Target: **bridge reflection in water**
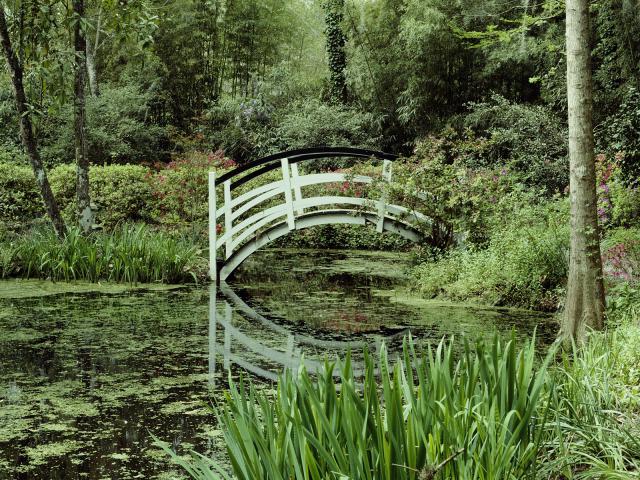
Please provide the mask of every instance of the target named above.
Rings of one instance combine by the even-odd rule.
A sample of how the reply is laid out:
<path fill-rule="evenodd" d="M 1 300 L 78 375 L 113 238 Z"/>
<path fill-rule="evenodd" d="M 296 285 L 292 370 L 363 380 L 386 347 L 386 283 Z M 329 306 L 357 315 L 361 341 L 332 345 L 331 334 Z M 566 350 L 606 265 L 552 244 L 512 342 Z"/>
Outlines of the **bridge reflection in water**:
<path fill-rule="evenodd" d="M 353 354 L 353 371 L 356 376 L 362 376 L 364 372 L 362 362 L 358 360 L 366 346 L 374 354 L 378 352 L 383 341 L 387 342 L 400 341 L 410 330 L 405 328 L 390 335 L 377 334 L 369 335 L 360 340 L 347 341 L 318 338 L 303 334 L 269 319 L 251 307 L 224 282 L 220 282 L 217 292 L 214 284 L 210 285 L 209 298 L 209 342 L 208 375 L 210 387 L 215 388 L 216 377 L 220 377 L 219 367 L 223 368 L 225 374 L 234 365 L 260 378 L 273 381 L 286 369 L 297 371 L 303 362 L 307 372 L 318 373 L 324 368 L 325 358 L 331 361 L 343 356 L 350 350 Z M 243 324 L 252 328 L 243 330 L 238 324 Z M 337 367 L 333 375 L 339 376 Z"/>

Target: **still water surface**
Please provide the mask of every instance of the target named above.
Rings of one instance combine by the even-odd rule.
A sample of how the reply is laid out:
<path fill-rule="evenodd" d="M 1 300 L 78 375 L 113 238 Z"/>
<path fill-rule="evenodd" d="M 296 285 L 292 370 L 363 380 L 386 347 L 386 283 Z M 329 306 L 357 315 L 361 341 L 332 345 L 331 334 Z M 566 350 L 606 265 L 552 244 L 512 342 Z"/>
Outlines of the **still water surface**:
<path fill-rule="evenodd" d="M 373 351 L 384 341 L 392 351 L 400 348 L 404 336 L 410 332 L 417 342 L 435 342 L 449 335 L 476 337 L 514 330 L 524 339 L 537 328 L 541 342 L 555 334 L 552 319 L 546 314 L 424 301 L 405 288 L 409 257 L 399 253 L 266 250 L 249 259 L 229 284 L 212 296 L 208 287 L 135 289 L 84 285 L 54 285 L 41 282 L 0 282 L 0 479 L 165 479 L 182 477 L 153 444 L 152 434 L 173 444 L 178 451 L 195 450 L 221 456 L 222 438 L 206 406 L 211 398 L 217 398 L 225 387 L 229 369 L 233 377 L 246 370 L 266 389 L 282 368 L 297 368 L 303 359 L 310 371 L 320 367 L 323 358 L 343 355 L 349 347 L 356 352 L 366 345 Z"/>

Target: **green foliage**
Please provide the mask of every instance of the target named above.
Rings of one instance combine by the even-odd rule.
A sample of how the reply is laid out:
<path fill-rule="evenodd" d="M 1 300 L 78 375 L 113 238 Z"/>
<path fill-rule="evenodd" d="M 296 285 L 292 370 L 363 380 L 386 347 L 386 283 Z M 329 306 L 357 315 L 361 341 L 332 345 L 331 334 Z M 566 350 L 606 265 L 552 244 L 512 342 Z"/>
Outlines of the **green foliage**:
<path fill-rule="evenodd" d="M 160 161 L 168 156 L 161 151 L 167 140 L 164 129 L 156 125 L 149 125 L 148 120 L 151 94 L 141 92 L 138 87 L 131 85 L 121 87 L 104 85 L 99 97 L 88 96 L 86 101 L 87 119 L 87 135 L 90 161 L 95 164 L 124 163 L 139 163 L 145 161 Z M 43 159 L 48 165 L 55 165 L 73 160 L 74 152 L 73 110 L 71 104 L 67 104 L 55 113 L 50 115 L 43 120 L 40 134 L 42 146 L 41 150 Z"/>
<path fill-rule="evenodd" d="M 0 162 L 0 223 L 17 224 L 26 220 L 34 218 L 43 214 L 44 208 L 40 199 L 40 193 L 37 187 L 32 169 L 26 166 Z"/>
<path fill-rule="evenodd" d="M 331 103 L 338 104 L 344 104 L 347 100 L 347 89 L 345 72 L 347 64 L 345 49 L 346 39 L 342 24 L 344 18 L 345 0 L 324 0 L 323 5 L 325 12 L 325 30 L 327 47 L 328 63 L 330 74 L 329 96 Z"/>
<path fill-rule="evenodd" d="M 373 115 L 350 108 L 337 105 L 328 105 L 315 100 L 307 100 L 307 101 L 291 104 L 279 120 L 276 129 L 276 140 L 278 149 L 291 149 L 318 146 L 350 146 L 366 148 L 376 148 L 378 141 L 375 131 Z M 332 163 L 324 162 L 321 168 L 333 168 L 339 165 L 344 166 L 344 162 Z"/>
<path fill-rule="evenodd" d="M 329 105 L 315 99 L 308 99 L 301 101 L 288 101 L 282 105 L 278 94 L 240 101 L 228 101 L 222 102 L 208 110 L 207 116 L 208 124 L 204 134 L 214 147 L 222 150 L 229 156 L 241 164 L 259 157 L 285 150 L 318 146 L 347 146 L 376 148 L 379 140 L 376 134 L 373 115 L 340 105 Z M 333 168 L 346 165 L 344 161 L 335 160 L 316 163 L 321 168 Z"/>
<path fill-rule="evenodd" d="M 547 108 L 540 106 L 529 106 L 513 103 L 498 95 L 494 95 L 490 102 L 471 104 L 471 112 L 465 117 L 464 124 L 477 135 L 488 140 L 480 154 L 469 162 L 469 166 L 487 166 L 506 165 L 520 176 L 525 184 L 548 193 L 562 192 L 568 184 L 567 133 L 564 124 Z"/>
<path fill-rule="evenodd" d="M 441 258 L 417 266 L 414 273 L 416 286 L 428 297 L 443 297 L 458 300 L 479 300 L 490 304 L 550 310 L 556 310 L 560 301 L 568 270 L 569 234 L 565 206 L 551 204 L 548 208 L 540 207 L 521 208 L 518 212 L 512 212 L 511 220 L 494 231 L 486 248 L 480 249 L 452 250 Z"/>
<path fill-rule="evenodd" d="M 608 321 L 613 324 L 632 325 L 640 325 L 640 286 L 637 282 L 633 283 L 621 282 L 609 289 L 607 293 Z"/>
<path fill-rule="evenodd" d="M 439 250 L 443 250 L 453 245 L 456 237 L 465 239 L 475 244 L 482 244 L 486 242 L 489 234 L 490 220 L 496 202 L 514 189 L 514 178 L 506 168 L 493 169 L 489 168 L 472 169 L 467 167 L 457 158 L 459 153 L 452 153 L 446 139 L 429 137 L 421 141 L 415 149 L 414 156 L 404 161 L 394 162 L 393 171 L 393 181 L 390 187 L 390 198 L 392 202 L 423 213 L 431 220 L 430 225 L 416 225 L 424 230 L 428 244 Z"/>
<path fill-rule="evenodd" d="M 623 180 L 625 184 L 630 184 L 634 187 L 639 187 L 640 171 L 640 94 L 637 89 L 631 88 L 625 94 L 620 106 L 604 123 L 602 132 L 598 132 L 597 140 L 601 150 L 612 155 L 623 152 L 619 161 Z"/>
<path fill-rule="evenodd" d="M 597 123 L 602 123 L 606 128 L 611 120 L 619 124 L 614 130 L 625 123 L 624 117 L 631 118 L 630 111 L 638 109 L 637 104 L 633 105 L 634 97 L 637 102 L 637 90 L 640 86 L 640 77 L 638 73 L 638 60 L 640 56 L 640 6 L 635 2 L 624 0 L 609 0 L 611 1 L 594 3 L 593 14 L 593 28 L 596 41 L 592 52 L 593 62 L 595 117 Z M 606 135 L 601 139 L 605 142 L 617 142 L 621 138 L 609 139 Z M 637 146 L 637 139 L 630 136 L 627 139 Z M 638 126 L 636 113 L 635 127 L 637 131 Z M 618 147 L 617 151 L 626 150 Z M 632 135 L 632 131 L 628 131 L 627 134 Z"/>
<path fill-rule="evenodd" d="M 243 164 L 272 152 L 271 136 L 272 124 L 272 109 L 265 103 L 264 99 L 248 99 L 243 101 L 237 100 L 224 100 L 211 107 L 206 113 L 206 125 L 203 129 L 205 137 L 215 149 L 219 149 L 239 163 Z"/>
<path fill-rule="evenodd" d="M 152 190 L 148 180 L 149 172 L 148 168 L 138 165 L 111 165 L 103 167 L 95 166 L 90 169 L 90 192 L 95 211 L 97 224 L 111 230 L 119 223 L 149 219 L 149 210 L 152 199 Z M 68 219 L 75 218 L 75 168 L 70 165 L 62 165 L 51 170 L 50 179 L 53 192 Z"/>
<path fill-rule="evenodd" d="M 627 185 L 619 178 L 615 178 L 610 187 L 610 195 L 612 207 L 612 216 L 611 220 L 613 225 L 630 226 L 640 224 L 640 185 L 635 185 L 631 186 Z"/>
<path fill-rule="evenodd" d="M 259 478 L 267 480 L 345 478 L 361 479 L 486 478 L 506 479 L 533 478 L 547 412 L 544 394 L 547 381 L 545 366 L 535 369 L 535 349 L 533 340 L 519 352 L 514 341 L 504 342 L 496 338 L 488 344 L 465 345 L 463 354 L 456 359 L 454 342 L 444 342 L 423 354 L 416 353 L 411 341 L 405 343 L 403 356 L 393 366 L 383 347 L 378 364 L 381 387 L 377 385 L 376 361 L 365 352 L 364 387 L 359 386 L 350 357 L 338 366 L 339 378 L 333 377 L 334 365 L 328 363 L 316 381 L 304 368 L 296 375 L 288 371 L 281 377 L 275 398 L 258 391 L 251 385 L 230 383 L 230 391 L 217 410 L 235 477 L 246 480 Z M 189 462 L 174 455 L 167 444 L 161 444 L 195 479 L 231 478 L 214 461 L 196 454 Z"/>
<path fill-rule="evenodd" d="M 27 278 L 39 278 L 57 281 L 85 280 L 93 282 L 106 281 L 134 283 L 162 282 L 171 283 L 196 281 L 206 275 L 207 263 L 197 247 L 182 240 L 176 240 L 162 233 L 153 231 L 143 225 L 124 225 L 115 229 L 111 234 L 97 233 L 85 236 L 77 228 L 71 228 L 61 242 L 51 229 L 36 229 L 17 237 L 0 239 L 0 249 L 3 253 L 0 257 L 0 272 L 3 278 L 15 276 Z"/>
<path fill-rule="evenodd" d="M 367 227 L 348 225 L 325 225 L 293 232 L 278 242 L 283 246 L 288 247 L 322 249 L 342 249 L 340 248 L 359 250 L 381 250 L 386 251 L 405 250 L 413 246 L 414 244 L 396 234 L 385 232 L 381 234 L 371 227 Z"/>
<path fill-rule="evenodd" d="M 640 326 L 626 325 L 611 332 L 590 334 L 587 342 L 559 353 L 552 347 L 543 364 L 535 358 L 534 339 L 521 347 L 496 339 L 488 344 L 465 345 L 460 354 L 453 341 L 417 355 L 411 343 L 405 343 L 403 355 L 392 368 L 383 347 L 377 375 L 372 357 L 365 354 L 364 379 L 355 378 L 350 356 L 339 366 L 336 379 L 332 363 L 315 379 L 304 368 L 296 375 L 288 371 L 279 380 L 276 394 L 264 393 L 241 380 L 239 385 L 230 380 L 230 390 L 214 409 L 222 426 L 234 478 L 220 467 L 218 461 L 193 452 L 191 458 L 177 456 L 167 443 L 158 443 L 192 478 L 211 480 L 237 478 L 290 479 L 323 478 L 463 479 L 467 478 L 534 479 L 562 478 L 571 479 L 635 479 L 640 465 L 640 420 L 637 415 L 640 377 Z"/>

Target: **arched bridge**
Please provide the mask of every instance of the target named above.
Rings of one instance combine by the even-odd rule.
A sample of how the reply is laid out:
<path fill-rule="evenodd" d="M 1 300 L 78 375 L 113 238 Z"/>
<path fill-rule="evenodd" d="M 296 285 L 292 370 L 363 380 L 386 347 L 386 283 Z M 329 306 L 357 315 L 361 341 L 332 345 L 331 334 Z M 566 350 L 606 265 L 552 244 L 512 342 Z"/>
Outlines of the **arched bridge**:
<path fill-rule="evenodd" d="M 427 221 L 426 217 L 401 206 L 389 204 L 384 191 L 377 200 L 360 196 L 320 195 L 304 196 L 305 187 L 348 182 L 352 184 L 371 184 L 374 180 L 371 176 L 354 175 L 338 172 L 300 174 L 298 167 L 299 163 L 325 158 L 345 157 L 359 159 L 377 159 L 383 161 L 382 177 L 385 182 L 390 182 L 392 177 L 392 163 L 397 157 L 391 154 L 371 150 L 340 147 L 321 147 L 283 152 L 260 159 L 241 166 L 216 178 L 215 172 L 209 172 L 209 216 L 210 274 L 212 279 L 224 281 L 246 258 L 260 248 L 292 231 L 325 224 L 350 224 L 375 226 L 378 232 L 390 231 L 417 242 L 422 236 L 411 224 L 417 221 Z M 272 179 L 268 182 L 247 190 L 248 182 L 259 178 Z M 222 188 L 221 205 L 216 195 L 218 187 Z M 217 250 L 223 248 L 224 253 L 221 259 L 217 259 Z M 277 177 L 273 179 L 273 171 L 279 171 Z"/>

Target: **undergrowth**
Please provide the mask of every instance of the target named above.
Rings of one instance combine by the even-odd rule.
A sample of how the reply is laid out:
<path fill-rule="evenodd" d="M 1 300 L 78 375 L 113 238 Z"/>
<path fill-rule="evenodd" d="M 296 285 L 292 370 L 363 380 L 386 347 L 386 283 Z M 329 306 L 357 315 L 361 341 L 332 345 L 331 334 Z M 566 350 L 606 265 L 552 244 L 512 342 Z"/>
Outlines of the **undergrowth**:
<path fill-rule="evenodd" d="M 640 358 L 640 329 L 631 326 L 614 334 L 593 334 L 583 347 L 559 353 L 554 346 L 544 360 L 536 359 L 534 339 L 519 348 L 514 339 L 506 342 L 496 337 L 491 343 L 466 344 L 461 355 L 452 342 L 442 342 L 435 348 L 419 353 L 410 341 L 405 343 L 402 356 L 393 362 L 383 348 L 380 358 L 365 355 L 365 379 L 356 378 L 350 356 L 339 366 L 339 379 L 333 375 L 334 364 L 327 363 L 324 373 L 314 378 L 303 368 L 296 374 L 287 371 L 281 377 L 275 394 L 264 393 L 245 381 L 230 382 L 230 390 L 214 409 L 224 434 L 232 472 L 227 472 L 218 461 L 193 452 L 188 456 L 178 456 L 167 443 L 158 443 L 195 479 L 285 480 L 330 479 L 539 479 L 638 478 L 640 455 L 637 377 L 632 373 Z M 628 390 L 628 382 L 635 382 L 636 390 Z"/>
<path fill-rule="evenodd" d="M 0 239 L 0 278 L 15 277 L 49 279 L 55 281 L 83 280 L 92 282 L 105 281 L 134 283 L 161 282 L 167 283 L 186 282 L 196 282 L 206 275 L 207 263 L 198 246 L 185 238 L 175 238 L 165 233 L 155 231 L 144 225 L 123 225 L 108 233 L 97 232 L 84 236 L 75 228 L 70 229 L 63 240 L 58 239 L 50 228 L 36 228 L 23 234 L 12 236 L 5 233 Z"/>

